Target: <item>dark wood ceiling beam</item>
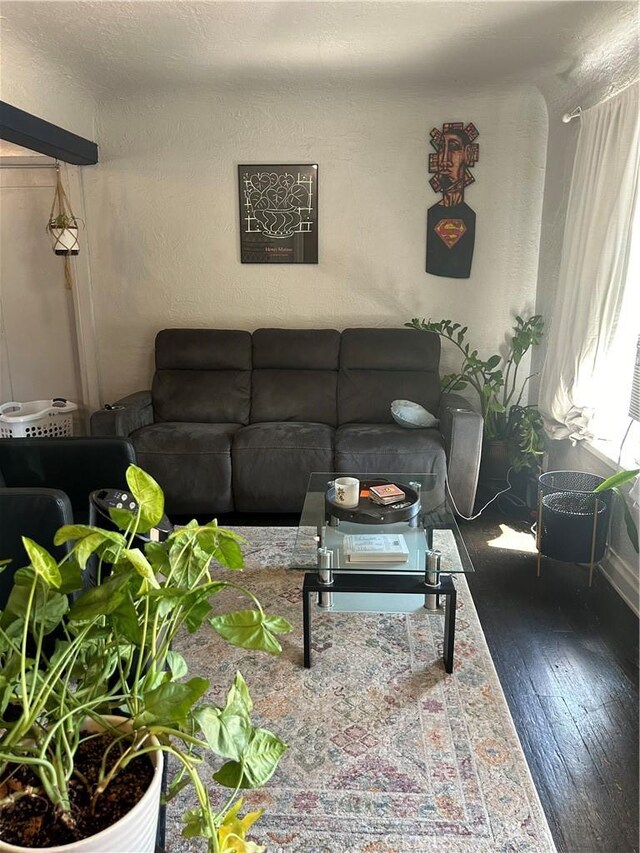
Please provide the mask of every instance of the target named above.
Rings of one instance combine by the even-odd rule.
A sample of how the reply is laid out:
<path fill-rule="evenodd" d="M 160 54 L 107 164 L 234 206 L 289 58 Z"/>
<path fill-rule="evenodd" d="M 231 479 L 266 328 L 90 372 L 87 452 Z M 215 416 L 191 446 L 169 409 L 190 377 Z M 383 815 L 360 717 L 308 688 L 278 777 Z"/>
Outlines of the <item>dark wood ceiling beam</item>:
<path fill-rule="evenodd" d="M 64 162 L 79 165 L 95 165 L 98 161 L 98 147 L 95 143 L 0 100 L 0 138 Z"/>

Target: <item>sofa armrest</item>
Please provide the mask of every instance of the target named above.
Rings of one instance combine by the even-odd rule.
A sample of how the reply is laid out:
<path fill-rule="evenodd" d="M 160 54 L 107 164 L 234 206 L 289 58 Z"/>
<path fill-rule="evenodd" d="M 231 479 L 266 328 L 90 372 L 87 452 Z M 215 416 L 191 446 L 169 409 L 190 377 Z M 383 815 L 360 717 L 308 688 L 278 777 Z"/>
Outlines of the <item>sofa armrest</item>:
<path fill-rule="evenodd" d="M 95 436 L 119 436 L 126 437 L 139 428 L 153 424 L 153 412 L 151 391 L 146 390 L 131 394 L 100 410 L 92 413 L 90 423 L 91 434 Z"/>
<path fill-rule="evenodd" d="M 447 458 L 447 472 L 449 491 L 458 514 L 468 517 L 472 515 L 476 495 L 482 447 L 483 427 L 483 419 L 480 413 L 473 411 L 468 402 L 460 394 L 442 394 L 439 408 L 440 428 L 444 438 Z"/>

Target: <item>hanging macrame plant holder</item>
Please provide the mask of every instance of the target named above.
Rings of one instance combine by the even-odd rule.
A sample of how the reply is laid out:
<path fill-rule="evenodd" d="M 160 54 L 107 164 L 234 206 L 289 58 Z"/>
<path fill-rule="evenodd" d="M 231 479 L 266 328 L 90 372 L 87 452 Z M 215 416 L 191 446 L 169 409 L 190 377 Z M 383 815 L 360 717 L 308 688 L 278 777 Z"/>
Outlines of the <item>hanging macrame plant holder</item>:
<path fill-rule="evenodd" d="M 47 226 L 47 230 L 52 240 L 52 247 L 55 254 L 65 257 L 65 281 L 68 289 L 72 288 L 72 281 L 69 257 L 79 254 L 78 231 L 78 221 L 72 211 L 61 181 L 60 172 L 58 168 L 55 193 Z"/>

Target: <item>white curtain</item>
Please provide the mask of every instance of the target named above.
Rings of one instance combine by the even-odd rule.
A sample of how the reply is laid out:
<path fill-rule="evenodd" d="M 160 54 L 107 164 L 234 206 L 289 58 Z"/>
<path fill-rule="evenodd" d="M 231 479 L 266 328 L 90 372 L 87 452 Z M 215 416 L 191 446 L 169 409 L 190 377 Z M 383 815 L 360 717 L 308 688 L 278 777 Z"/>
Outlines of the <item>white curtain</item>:
<path fill-rule="evenodd" d="M 638 113 L 640 86 L 636 83 L 603 103 L 582 112 L 580 132 L 574 165 L 566 221 L 558 288 L 549 336 L 547 353 L 541 377 L 539 404 L 547 432 L 552 438 L 591 439 L 590 424 L 608 378 L 603 368 L 614 339 L 623 304 L 635 198 L 637 192 L 640 133 Z"/>

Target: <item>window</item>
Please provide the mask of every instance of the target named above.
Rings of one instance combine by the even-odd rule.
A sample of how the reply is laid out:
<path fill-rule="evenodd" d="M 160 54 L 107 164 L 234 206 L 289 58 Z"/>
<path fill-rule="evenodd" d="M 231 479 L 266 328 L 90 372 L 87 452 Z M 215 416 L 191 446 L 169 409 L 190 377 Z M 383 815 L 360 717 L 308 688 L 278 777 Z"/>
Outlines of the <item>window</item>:
<path fill-rule="evenodd" d="M 608 354 L 598 366 L 599 397 L 592 424 L 594 436 L 593 444 L 602 454 L 628 468 L 640 467 L 640 423 L 631 420 L 628 414 L 633 373 L 640 330 L 640 187 L 636 187 L 636 193 L 631 240 L 623 299 L 614 340 Z"/>

